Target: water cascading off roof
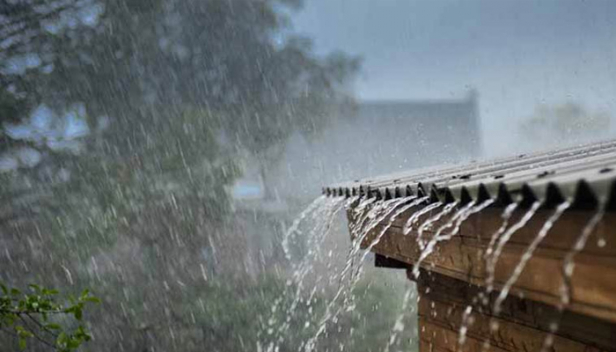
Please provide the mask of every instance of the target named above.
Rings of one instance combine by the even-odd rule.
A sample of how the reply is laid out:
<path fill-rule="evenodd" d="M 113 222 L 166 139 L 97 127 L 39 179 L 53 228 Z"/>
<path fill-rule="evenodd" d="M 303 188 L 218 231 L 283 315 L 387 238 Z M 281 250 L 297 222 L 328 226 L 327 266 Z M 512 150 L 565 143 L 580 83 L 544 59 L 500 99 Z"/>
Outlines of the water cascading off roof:
<path fill-rule="evenodd" d="M 406 268 L 410 279 L 417 282 L 419 297 L 419 331 L 421 351 L 481 351 L 489 349 L 499 351 L 578 351 L 596 350 L 616 351 L 616 242 L 609 229 L 616 228 L 616 140 L 590 145 L 460 166 L 427 169 L 330 186 L 323 190 L 326 195 L 347 200 L 351 209 L 347 212 L 352 238 L 365 250 L 375 253 L 377 266 Z"/>

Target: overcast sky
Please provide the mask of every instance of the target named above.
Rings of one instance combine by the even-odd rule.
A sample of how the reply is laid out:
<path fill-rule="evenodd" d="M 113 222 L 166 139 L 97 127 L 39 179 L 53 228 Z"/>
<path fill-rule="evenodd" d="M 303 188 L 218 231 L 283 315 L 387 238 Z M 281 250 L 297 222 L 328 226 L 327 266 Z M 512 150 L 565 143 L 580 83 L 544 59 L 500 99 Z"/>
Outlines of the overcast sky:
<path fill-rule="evenodd" d="M 498 154 L 507 149 L 504 144 L 516 142 L 520 119 L 528 117 L 539 103 L 555 104 L 570 101 L 582 103 L 591 111 L 606 110 L 616 117 L 616 0 L 459 0 L 305 0 L 305 9 L 294 18 L 295 30 L 313 37 L 318 51 L 322 53 L 337 49 L 364 57 L 364 70 L 356 86 L 359 97 L 363 99 L 451 98 L 464 96 L 467 87 L 475 87 L 479 91 L 483 131 L 489 154 Z"/>

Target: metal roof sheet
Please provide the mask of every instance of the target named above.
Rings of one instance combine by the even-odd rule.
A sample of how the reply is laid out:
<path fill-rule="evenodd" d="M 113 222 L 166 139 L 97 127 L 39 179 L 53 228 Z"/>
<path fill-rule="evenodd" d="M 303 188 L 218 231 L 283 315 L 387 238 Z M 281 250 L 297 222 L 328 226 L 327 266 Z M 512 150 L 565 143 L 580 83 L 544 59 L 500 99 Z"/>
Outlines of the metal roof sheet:
<path fill-rule="evenodd" d="M 325 194 L 332 196 L 366 195 L 370 197 L 392 198 L 416 195 L 430 195 L 433 201 L 466 203 L 472 201 L 482 201 L 491 198 L 503 205 L 513 202 L 531 203 L 538 200 L 549 206 L 568 200 L 577 208 L 594 208 L 601 204 L 612 210 L 616 208 L 616 192 L 614 188 L 616 179 L 616 140 L 545 152 L 471 163 L 459 166 L 448 166 L 417 170 L 333 185 L 322 189 Z"/>

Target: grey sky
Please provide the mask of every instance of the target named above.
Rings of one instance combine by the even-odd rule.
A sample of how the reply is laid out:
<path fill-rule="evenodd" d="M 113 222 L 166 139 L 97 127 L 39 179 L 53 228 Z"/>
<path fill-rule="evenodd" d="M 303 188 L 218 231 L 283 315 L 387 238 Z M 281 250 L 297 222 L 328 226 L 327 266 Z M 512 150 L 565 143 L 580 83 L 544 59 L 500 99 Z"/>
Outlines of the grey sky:
<path fill-rule="evenodd" d="M 338 49 L 364 57 L 364 73 L 357 83 L 357 92 L 362 99 L 440 98 L 460 97 L 470 85 L 479 90 L 483 128 L 489 155 L 511 150 L 507 145 L 519 141 L 518 130 L 519 120 L 530 115 L 537 104 L 544 103 L 553 104 L 571 101 L 582 103 L 592 111 L 605 110 L 616 116 L 616 0 L 582 0 L 510 0 L 421 1 L 415 0 L 306 0 L 306 7 L 295 18 L 295 29 L 314 38 L 317 49 L 322 52 Z"/>

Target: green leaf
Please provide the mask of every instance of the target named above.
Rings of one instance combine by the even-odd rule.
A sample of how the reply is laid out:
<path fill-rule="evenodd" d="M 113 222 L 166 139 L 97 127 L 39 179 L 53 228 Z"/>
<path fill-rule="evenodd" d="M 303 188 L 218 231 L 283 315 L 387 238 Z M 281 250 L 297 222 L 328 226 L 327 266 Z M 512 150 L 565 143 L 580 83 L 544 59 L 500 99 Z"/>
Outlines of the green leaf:
<path fill-rule="evenodd" d="M 21 338 L 26 338 L 35 336 L 33 334 L 33 333 L 21 326 L 16 326 L 15 329 L 17 333 L 17 335 Z"/>
<path fill-rule="evenodd" d="M 71 349 L 76 349 L 80 346 L 81 342 L 77 339 L 73 339 L 75 338 L 68 340 L 68 348 Z"/>
<path fill-rule="evenodd" d="M 45 325 L 45 328 L 52 330 L 60 330 L 62 329 L 60 325 L 55 323 L 50 323 Z"/>
<path fill-rule="evenodd" d="M 100 304 L 101 302 L 101 301 L 98 297 L 90 296 L 83 299 L 84 301 L 89 302 Z"/>
<path fill-rule="evenodd" d="M 74 315 L 77 320 L 81 321 L 82 319 L 82 315 L 83 313 L 81 307 L 76 307 L 76 309 L 74 311 Z"/>
<path fill-rule="evenodd" d="M 18 345 L 19 343 L 19 349 L 23 351 L 24 350 L 25 350 L 27 346 L 27 342 L 25 338 L 21 337 L 19 339 Z"/>
<path fill-rule="evenodd" d="M 6 323 L 6 325 L 10 326 L 14 324 L 17 318 L 15 314 L 5 314 L 3 317 Z"/>
<path fill-rule="evenodd" d="M 55 295 L 59 293 L 60 292 L 56 289 L 43 289 L 42 292 L 42 294 L 47 295 Z"/>
<path fill-rule="evenodd" d="M 68 337 L 66 333 L 65 332 L 61 332 L 58 336 L 56 341 L 56 345 L 59 346 L 65 345 Z"/>
<path fill-rule="evenodd" d="M 69 334 L 65 332 L 63 326 L 57 323 L 49 322 L 47 314 L 51 312 L 60 312 L 68 315 L 72 315 L 78 321 L 83 320 L 83 310 L 86 302 L 97 303 L 101 303 L 100 299 L 94 296 L 90 296 L 90 291 L 85 289 L 78 298 L 70 297 L 72 305 L 66 306 L 59 304 L 50 296 L 59 293 L 54 289 L 47 289 L 33 283 L 27 287 L 35 293 L 24 294 L 18 289 L 6 287 L 5 285 L 0 283 L 4 296 L 0 295 L 0 309 L 8 309 L 5 313 L 0 315 L 0 323 L 2 326 L 11 327 L 15 333 L 20 350 L 25 350 L 28 339 L 35 336 L 28 326 L 16 325 L 19 315 L 10 312 L 11 308 L 26 312 L 36 313 L 41 329 L 51 334 L 58 334 L 55 341 L 56 350 L 60 352 L 70 352 L 76 350 L 83 343 L 91 339 L 89 333 L 80 325 L 74 333 Z"/>

